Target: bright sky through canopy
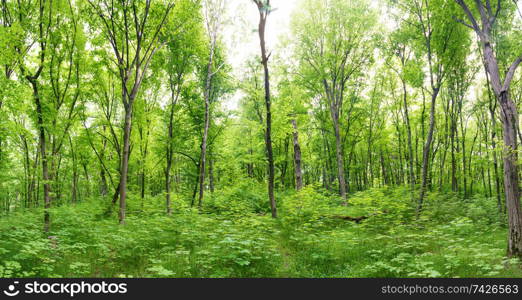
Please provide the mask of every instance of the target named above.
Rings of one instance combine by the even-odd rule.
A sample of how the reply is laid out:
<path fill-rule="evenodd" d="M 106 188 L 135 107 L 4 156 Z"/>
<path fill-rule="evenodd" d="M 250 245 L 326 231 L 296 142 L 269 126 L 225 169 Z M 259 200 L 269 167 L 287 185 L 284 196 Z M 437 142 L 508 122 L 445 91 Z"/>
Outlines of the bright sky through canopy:
<path fill-rule="evenodd" d="M 223 38 L 226 44 L 227 50 L 228 63 L 233 67 L 234 73 L 237 78 L 241 78 L 241 71 L 246 61 L 260 55 L 259 42 L 259 37 L 257 31 L 259 16 L 257 8 L 251 0 L 231 0 L 227 6 L 229 21 L 226 25 L 224 32 Z M 266 34 L 268 51 L 273 50 L 278 44 L 280 37 L 288 32 L 291 15 L 296 5 L 299 0 L 271 0 L 271 6 L 275 9 L 270 15 L 267 22 L 267 30 Z M 230 109 L 236 109 L 238 100 L 241 96 L 240 93 L 236 93 L 224 104 Z"/>

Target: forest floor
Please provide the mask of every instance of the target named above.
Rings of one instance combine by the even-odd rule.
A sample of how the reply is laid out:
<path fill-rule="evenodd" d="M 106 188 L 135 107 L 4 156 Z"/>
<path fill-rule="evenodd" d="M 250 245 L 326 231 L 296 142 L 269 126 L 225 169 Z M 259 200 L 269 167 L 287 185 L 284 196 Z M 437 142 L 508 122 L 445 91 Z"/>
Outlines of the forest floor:
<path fill-rule="evenodd" d="M 128 222 L 123 226 L 118 225 L 115 215 L 104 216 L 107 200 L 92 199 L 51 209 L 52 225 L 50 234 L 42 234 L 43 213 L 41 209 L 19 211 L 0 219 L 0 277 L 522 277 L 522 271 L 519 260 L 506 258 L 507 229 L 502 214 L 496 213 L 495 198 L 474 197 L 465 200 L 452 193 L 431 193 L 426 201 L 426 207 L 419 219 L 415 218 L 410 194 L 406 188 L 380 188 L 352 194 L 348 206 L 341 206 L 339 199 L 311 187 L 298 193 L 288 192 L 279 194 L 280 203 L 279 218 L 275 220 L 258 207 L 264 198 L 262 193 L 225 190 L 206 202 L 204 210 L 190 209 L 181 198 L 175 202 L 178 208 L 172 216 L 166 216 L 161 209 L 162 197 L 146 198 L 142 211 L 140 199 L 130 198 Z M 369 216 L 359 222 L 343 219 L 347 217 Z"/>

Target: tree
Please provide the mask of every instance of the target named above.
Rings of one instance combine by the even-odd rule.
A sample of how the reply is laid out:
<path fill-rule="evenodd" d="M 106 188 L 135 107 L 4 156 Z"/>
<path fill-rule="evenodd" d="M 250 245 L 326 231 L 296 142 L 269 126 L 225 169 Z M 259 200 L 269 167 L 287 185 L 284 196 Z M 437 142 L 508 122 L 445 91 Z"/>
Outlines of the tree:
<path fill-rule="evenodd" d="M 389 50 L 391 58 L 398 60 L 399 65 L 397 68 L 393 62 L 387 63 L 399 78 L 402 90 L 402 114 L 407 136 L 408 166 L 409 180 L 412 198 L 414 198 L 414 192 L 416 181 L 416 175 L 414 169 L 415 161 L 412 140 L 412 128 L 410 120 L 410 116 L 408 98 L 408 84 L 414 88 L 418 88 L 422 86 L 424 78 L 414 54 L 414 50 L 410 40 L 414 38 L 414 33 L 404 27 L 403 30 L 398 30 L 390 36 Z"/>
<path fill-rule="evenodd" d="M 157 4 L 151 8 L 151 0 L 146 0 L 144 4 L 136 0 L 125 0 L 117 3 L 111 2 L 111 4 L 101 0 L 87 0 L 102 22 L 103 32 L 112 48 L 115 59 L 115 63 L 121 84 L 121 98 L 125 112 L 123 130 L 123 142 L 122 149 L 119 188 L 119 197 L 120 201 L 119 220 L 120 224 L 125 224 L 127 181 L 130 153 L 133 107 L 146 72 L 152 58 L 156 52 L 164 43 L 161 32 L 168 18 L 170 12 L 174 4 L 169 2 L 165 6 Z"/>
<path fill-rule="evenodd" d="M 204 187 L 206 167 L 207 144 L 210 122 L 210 105 L 212 89 L 212 77 L 218 72 L 220 67 L 218 67 L 216 71 L 214 66 L 215 60 L 215 51 L 216 53 L 220 28 L 223 22 L 222 18 L 224 14 L 225 6 L 225 1 L 221 0 L 205 0 L 204 9 L 204 14 L 205 22 L 209 44 L 209 54 L 206 72 L 206 76 L 204 90 L 205 112 L 204 115 L 204 127 L 201 144 L 201 152 L 199 168 L 199 189 L 198 206 L 201 207 L 204 194 Z"/>
<path fill-rule="evenodd" d="M 261 54 L 261 61 L 264 71 L 264 86 L 265 92 L 266 120 L 265 137 L 266 151 L 268 162 L 268 192 L 272 217 L 276 219 L 277 215 L 276 201 L 274 194 L 274 187 L 275 173 L 273 153 L 272 142 L 272 136 L 271 132 L 272 128 L 271 100 L 270 89 L 270 81 L 268 65 L 268 61 L 270 57 L 266 50 L 265 33 L 266 24 L 268 16 L 273 10 L 270 4 L 270 0 L 252 0 L 257 6 L 259 13 L 259 23 L 258 30 L 260 42 Z"/>
<path fill-rule="evenodd" d="M 416 30 L 418 43 L 416 49 L 417 51 L 421 51 L 427 62 L 429 82 L 429 92 L 431 97 L 430 108 L 429 128 L 424 143 L 422 159 L 422 169 L 420 195 L 417 206 L 417 215 L 421 212 L 425 195 L 427 190 L 429 178 L 428 176 L 430 165 L 429 165 L 432 153 L 432 145 L 435 128 L 436 118 L 436 102 L 449 68 L 456 58 L 466 53 L 465 47 L 466 36 L 463 32 L 448 22 L 456 8 L 450 5 L 452 1 L 442 0 L 431 1 L 425 0 L 412 0 L 403 5 L 403 9 L 406 14 L 406 18 L 413 18 L 404 22 L 408 26 L 414 26 Z"/>
<path fill-rule="evenodd" d="M 318 1 L 309 0 L 304 2 L 302 9 L 293 26 L 297 42 L 296 51 L 302 67 L 301 74 L 308 87 L 325 99 L 333 125 L 335 140 L 335 153 L 340 196 L 346 201 L 346 191 L 345 168 L 341 130 L 342 114 L 346 91 L 350 80 L 355 80 L 362 75 L 362 69 L 370 63 L 373 54 L 371 50 L 374 32 L 375 16 L 365 1 L 351 1 L 347 2 L 342 0 Z"/>
<path fill-rule="evenodd" d="M 488 74 L 489 82 L 501 109 L 501 116 L 503 127 L 504 153 L 503 157 L 504 171 L 504 189 L 509 222 L 509 232 L 508 255 L 522 257 L 522 212 L 520 206 L 520 193 L 518 167 L 517 140 L 518 126 L 518 113 L 517 108 L 510 96 L 510 88 L 516 69 L 522 61 L 522 53 L 518 55 L 507 69 L 505 75 L 501 76 L 497 55 L 498 49 L 495 49 L 493 38 L 494 29 L 505 2 L 500 0 L 492 4 L 490 0 L 483 1 L 479 0 L 475 1 L 475 11 L 463 0 L 455 0 L 465 13 L 467 21 L 457 18 L 458 21 L 475 32 L 480 42 L 484 64 Z"/>
<path fill-rule="evenodd" d="M 175 21 L 171 24 L 167 30 L 172 32 L 172 36 L 169 40 L 166 46 L 166 51 L 160 54 L 163 59 L 170 92 L 170 101 L 166 111 L 167 117 L 167 135 L 165 145 L 165 172 L 166 206 L 167 214 L 171 214 L 172 210 L 171 203 L 171 185 L 172 179 L 171 172 L 173 164 L 175 151 L 174 138 L 175 123 L 174 116 L 178 106 L 182 90 L 185 87 L 187 79 L 197 66 L 202 58 L 204 52 L 203 27 L 200 21 L 200 9 L 199 4 L 188 0 L 179 2 L 174 9 Z"/>
<path fill-rule="evenodd" d="M 31 75 L 25 68 L 24 65 L 20 64 L 21 72 L 30 84 L 32 88 L 37 114 L 37 121 L 39 129 L 39 139 L 40 153 L 42 164 L 42 171 L 44 183 L 44 201 L 45 205 L 44 218 L 44 230 L 45 232 L 49 231 L 50 223 L 50 216 L 48 210 L 51 204 L 50 189 L 46 142 L 45 131 L 41 98 L 39 90 L 38 80 L 43 71 L 45 59 L 45 52 L 47 44 L 47 40 L 46 39 L 50 25 L 50 20 L 47 20 L 44 14 L 46 7 L 46 2 L 40 2 L 38 25 L 39 29 L 39 37 L 38 41 L 40 45 L 40 59 L 38 67 Z M 46 10 L 50 10 L 49 6 Z"/>

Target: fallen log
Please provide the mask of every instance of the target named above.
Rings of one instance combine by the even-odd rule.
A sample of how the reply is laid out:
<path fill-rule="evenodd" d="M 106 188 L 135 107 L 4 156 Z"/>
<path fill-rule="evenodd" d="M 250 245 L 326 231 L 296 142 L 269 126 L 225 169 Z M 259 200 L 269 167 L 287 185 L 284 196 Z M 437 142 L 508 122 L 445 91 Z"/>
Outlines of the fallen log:
<path fill-rule="evenodd" d="M 335 218 L 351 221 L 358 223 L 359 223 L 368 218 L 368 216 L 361 216 L 357 217 L 345 216 L 335 215 L 330 217 Z"/>

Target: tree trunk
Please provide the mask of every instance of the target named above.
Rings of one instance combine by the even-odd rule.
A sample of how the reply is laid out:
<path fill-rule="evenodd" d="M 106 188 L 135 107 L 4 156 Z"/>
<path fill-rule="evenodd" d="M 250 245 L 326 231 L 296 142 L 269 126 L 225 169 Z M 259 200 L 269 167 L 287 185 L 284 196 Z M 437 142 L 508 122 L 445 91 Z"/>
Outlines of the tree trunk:
<path fill-rule="evenodd" d="M 203 199 L 204 193 L 205 188 L 204 187 L 206 166 L 206 161 L 207 143 L 209 127 L 210 119 L 210 97 L 211 89 L 212 69 L 214 53 L 214 40 L 210 52 L 210 56 L 207 68 L 207 75 L 205 87 L 204 99 L 205 103 L 204 124 L 204 130 L 202 138 L 201 147 L 201 155 L 199 173 L 199 188 L 198 207 L 201 207 Z"/>
<path fill-rule="evenodd" d="M 172 155 L 167 155 L 167 165 L 165 171 L 165 178 L 166 198 L 166 211 L 168 215 L 172 215 L 171 204 L 171 177 L 170 173 L 172 165 Z"/>
<path fill-rule="evenodd" d="M 33 90 L 33 96 L 35 101 L 37 113 L 37 118 L 39 137 L 40 154 L 41 158 L 42 168 L 42 175 L 44 190 L 44 232 L 48 232 L 50 228 L 50 218 L 49 209 L 51 205 L 50 185 L 49 181 L 50 181 L 48 166 L 48 162 L 46 150 L 46 139 L 44 125 L 42 108 L 41 101 L 38 89 L 37 82 L 33 79 L 29 79 Z"/>
<path fill-rule="evenodd" d="M 125 114 L 123 142 L 123 146 L 121 168 L 121 172 L 119 188 L 120 207 L 119 212 L 119 224 L 125 224 L 126 210 L 126 192 L 128 169 L 130 153 L 130 145 L 132 114 L 132 103 L 131 99 L 125 108 Z"/>
<path fill-rule="evenodd" d="M 262 63 L 264 71 L 265 102 L 266 108 L 266 124 L 265 137 L 266 151 L 268 162 L 268 192 L 271 209 L 271 214 L 273 218 L 277 218 L 277 211 L 274 193 L 274 188 L 275 172 L 273 155 L 271 131 L 272 122 L 271 109 L 270 84 L 269 77 L 268 61 L 269 57 L 267 55 L 265 41 L 265 33 L 266 19 L 268 15 L 268 9 L 260 0 L 255 2 L 258 6 L 260 18 L 258 30 L 259 33 Z"/>
<path fill-rule="evenodd" d="M 380 156 L 381 168 L 383 183 L 383 185 L 387 185 L 389 184 L 388 177 L 386 170 L 384 158 L 384 155 L 381 149 Z"/>
<path fill-rule="evenodd" d="M 198 175 L 195 176 L 195 182 L 193 191 L 191 201 L 191 207 L 193 207 L 195 202 L 196 195 L 198 191 L 199 181 L 199 174 L 200 164 L 199 161 L 197 166 L 196 166 L 198 171 Z"/>
<path fill-rule="evenodd" d="M 491 44 L 489 35 L 491 27 L 487 25 L 482 32 L 477 32 L 482 41 L 484 62 L 490 77 L 490 83 L 501 107 L 501 117 L 503 125 L 504 153 L 503 157 L 504 173 L 504 187 L 509 228 L 508 255 L 522 257 L 522 216 L 520 208 L 520 197 L 517 159 L 517 147 L 518 113 L 515 103 L 510 98 L 509 90 L 511 80 L 518 65 L 522 60 L 521 56 L 514 62 L 510 68 L 510 72 L 506 73 L 506 77 L 503 82 L 501 79 L 497 61 Z"/>
<path fill-rule="evenodd" d="M 495 184 L 497 200 L 497 205 L 500 213 L 502 210 L 502 204 L 501 197 L 500 184 L 498 166 L 498 161 L 496 151 L 496 121 L 496 117 L 493 110 L 490 110 L 490 112 L 492 120 L 492 131 L 491 135 L 492 145 L 494 172 L 495 180 Z"/>
<path fill-rule="evenodd" d="M 78 176 L 78 168 L 77 163 L 76 154 L 74 151 L 74 147 L 71 136 L 69 134 L 69 141 L 71 149 L 70 148 L 71 153 L 73 168 L 72 189 L 71 193 L 72 195 L 72 202 L 75 203 L 77 202 L 77 196 Z"/>
<path fill-rule="evenodd" d="M 462 163 L 462 174 L 463 182 L 464 198 L 467 198 L 468 192 L 467 194 L 468 183 L 467 185 L 466 166 L 466 131 L 464 127 L 464 121 L 462 115 L 462 98 L 459 102 L 458 107 L 458 113 L 460 117 L 460 124 L 461 132 L 460 139 L 461 137 Z"/>
<path fill-rule="evenodd" d="M 458 182 L 456 172 L 457 174 L 457 164 L 456 160 L 455 151 L 456 146 L 455 143 L 457 127 L 457 120 L 455 108 L 455 100 L 452 96 L 450 99 L 452 105 L 448 105 L 451 116 L 450 125 L 450 136 L 451 158 L 451 183 L 453 192 L 458 192 Z"/>
<path fill-rule="evenodd" d="M 109 207 L 109 212 L 111 211 L 114 205 L 115 205 L 119 198 L 120 188 L 120 183 L 119 181 L 118 185 L 115 190 L 113 194 L 112 201 L 111 200 L 111 205 Z"/>
<path fill-rule="evenodd" d="M 417 216 L 420 212 L 422 210 L 423 202 L 427 187 L 429 162 L 431 146 L 435 124 L 435 109 L 436 99 L 440 88 L 434 88 L 431 101 L 430 120 L 430 124 L 426 141 L 423 151 L 422 177 L 422 181 L 420 195 L 417 208 Z"/>
<path fill-rule="evenodd" d="M 491 131 L 491 146 L 492 150 L 493 162 L 495 181 L 495 185 L 498 211 L 502 213 L 502 204 L 500 186 L 498 161 L 497 157 L 496 148 L 496 117 L 495 112 L 497 106 L 493 99 L 487 66 L 488 65 L 484 64 L 484 68 L 485 70 L 488 87 L 488 107 L 490 115 L 492 128 Z"/>
<path fill-rule="evenodd" d="M 214 193 L 214 162 L 211 154 L 210 153 L 208 169 L 209 179 L 209 188 L 211 193 Z"/>
<path fill-rule="evenodd" d="M 140 195 L 141 201 L 141 208 L 143 211 L 144 207 L 144 203 L 146 184 L 146 176 L 145 163 L 143 160 L 142 164 L 143 162 L 141 173 L 141 191 Z"/>
<path fill-rule="evenodd" d="M 303 183 L 301 165 L 301 150 L 298 137 L 298 131 L 296 119 L 292 119 L 291 121 L 294 130 L 293 133 L 294 158 L 294 163 L 295 167 L 294 168 L 295 172 L 296 190 L 299 191 L 303 187 Z"/>
<path fill-rule="evenodd" d="M 502 110 L 501 115 L 504 133 L 504 143 L 505 147 L 504 152 L 504 182 L 506 201 L 506 205 L 508 213 L 509 231 L 508 254 L 512 256 L 522 256 L 522 215 L 520 205 L 520 196 L 517 159 L 518 161 L 517 148 L 517 125 L 518 127 L 516 107 L 513 101 L 510 99 L 508 90 L 501 93 L 499 98 Z"/>
<path fill-rule="evenodd" d="M 171 102 L 169 115 L 168 134 L 168 142 L 166 150 L 166 160 L 165 177 L 166 199 L 166 211 L 168 215 L 172 215 L 171 202 L 171 171 L 173 159 L 172 138 L 173 140 L 174 115 L 175 104 L 176 104 L 179 94 L 180 89 L 178 89 L 176 94 L 175 94 L 171 84 Z"/>
<path fill-rule="evenodd" d="M 100 184 L 99 191 L 101 196 L 106 196 L 108 192 L 107 180 L 105 175 L 105 171 L 103 167 L 101 168 L 100 169 Z"/>
<path fill-rule="evenodd" d="M 339 117 L 337 113 L 334 109 L 331 109 L 332 118 L 333 120 L 335 140 L 336 140 L 336 154 L 337 168 L 339 187 L 339 192 L 343 200 L 343 203 L 346 203 L 346 197 L 347 199 L 346 190 L 346 186 L 344 174 L 344 163 L 341 139 L 339 125 Z"/>
<path fill-rule="evenodd" d="M 456 173 L 457 166 L 456 162 L 455 151 L 454 136 L 454 132 L 452 132 L 451 137 L 451 176 L 452 190 L 453 192 L 457 192 L 458 190 L 458 183 Z"/>

